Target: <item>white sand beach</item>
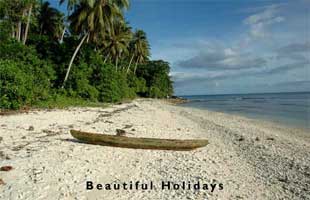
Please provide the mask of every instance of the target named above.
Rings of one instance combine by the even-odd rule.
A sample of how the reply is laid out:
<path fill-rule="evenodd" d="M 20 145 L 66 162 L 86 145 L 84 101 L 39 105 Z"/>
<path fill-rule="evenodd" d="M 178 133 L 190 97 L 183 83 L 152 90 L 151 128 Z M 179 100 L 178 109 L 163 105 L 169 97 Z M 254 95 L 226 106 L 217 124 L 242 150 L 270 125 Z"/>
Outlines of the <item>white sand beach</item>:
<path fill-rule="evenodd" d="M 0 186 L 0 199 L 30 199 L 80 199 L 128 200 L 147 199 L 191 199 L 195 200 L 212 199 L 310 199 L 310 134 L 305 131 L 233 115 L 176 106 L 160 100 L 139 99 L 132 102 L 105 108 L 73 108 L 62 110 L 47 110 L 31 111 L 27 113 L 4 116 L 0 116 L 0 166 L 13 166 L 11 171 L 0 171 L 0 178 L 4 182 Z M 180 139 L 208 139 L 210 144 L 203 148 L 188 152 L 155 150 L 144 150 L 109 147 L 80 143 L 73 139 L 68 131 L 74 129 L 98 133 L 115 134 L 117 129 L 125 129 L 129 137 L 169 138 Z M 153 190 L 96 190 L 86 190 L 86 181 L 104 184 L 131 182 L 141 181 L 146 183 L 152 181 L 157 188 Z M 209 188 L 197 190 L 192 189 L 162 190 L 161 185 L 162 181 L 169 181 L 182 184 L 182 181 L 193 183 L 208 184 Z M 213 192 L 210 184 L 217 184 Z M 218 187 L 221 183 L 223 188 Z"/>

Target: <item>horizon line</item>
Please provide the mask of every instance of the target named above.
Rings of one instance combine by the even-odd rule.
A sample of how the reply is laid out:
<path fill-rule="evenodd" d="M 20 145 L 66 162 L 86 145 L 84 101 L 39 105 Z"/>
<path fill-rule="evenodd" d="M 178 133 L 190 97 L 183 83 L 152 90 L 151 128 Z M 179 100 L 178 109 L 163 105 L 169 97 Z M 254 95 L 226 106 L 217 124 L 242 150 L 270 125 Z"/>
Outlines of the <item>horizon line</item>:
<path fill-rule="evenodd" d="M 310 91 L 297 91 L 291 92 L 291 91 L 289 92 L 267 92 L 251 93 L 235 93 L 219 94 L 199 94 L 183 95 L 174 95 L 177 96 L 181 97 L 184 96 L 209 96 L 224 95 L 247 95 L 262 94 L 278 94 L 293 93 L 310 93 Z"/>

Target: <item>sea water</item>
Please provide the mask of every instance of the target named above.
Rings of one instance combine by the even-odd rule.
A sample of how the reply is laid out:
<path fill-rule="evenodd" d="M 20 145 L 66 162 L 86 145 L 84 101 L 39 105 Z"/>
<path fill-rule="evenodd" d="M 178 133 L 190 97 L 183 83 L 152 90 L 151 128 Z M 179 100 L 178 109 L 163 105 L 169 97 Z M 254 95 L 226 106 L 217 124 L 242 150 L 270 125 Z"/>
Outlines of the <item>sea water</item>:
<path fill-rule="evenodd" d="M 276 93 L 254 94 L 239 94 L 217 95 L 205 95 L 181 96 L 191 101 L 181 106 L 192 107 L 233 114 L 242 115 L 251 118 L 261 119 L 275 122 L 294 127 L 310 129 L 310 92 L 301 92 L 297 93 Z"/>

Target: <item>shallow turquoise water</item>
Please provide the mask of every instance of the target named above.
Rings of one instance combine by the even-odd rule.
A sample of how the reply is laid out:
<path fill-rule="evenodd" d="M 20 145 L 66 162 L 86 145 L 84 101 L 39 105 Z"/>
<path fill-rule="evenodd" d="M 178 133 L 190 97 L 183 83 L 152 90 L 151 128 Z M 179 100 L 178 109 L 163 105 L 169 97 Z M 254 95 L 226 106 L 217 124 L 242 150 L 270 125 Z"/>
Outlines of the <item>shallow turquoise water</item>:
<path fill-rule="evenodd" d="M 182 106 L 199 108 L 228 113 L 242 115 L 251 118 L 255 118 L 262 119 L 291 126 L 302 128 L 310 128 L 310 92 L 302 92 L 298 93 L 291 93 L 245 94 L 221 95 L 208 95 L 186 96 L 182 96 L 190 100 L 188 103 L 182 104 Z"/>

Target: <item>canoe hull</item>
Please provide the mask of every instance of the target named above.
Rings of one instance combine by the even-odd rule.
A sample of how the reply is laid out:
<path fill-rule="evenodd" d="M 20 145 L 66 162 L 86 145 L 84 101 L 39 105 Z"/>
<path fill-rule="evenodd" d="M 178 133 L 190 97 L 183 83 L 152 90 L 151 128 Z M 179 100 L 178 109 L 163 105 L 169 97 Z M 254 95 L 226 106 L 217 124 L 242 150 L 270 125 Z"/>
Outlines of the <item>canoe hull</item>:
<path fill-rule="evenodd" d="M 70 130 L 71 135 L 75 138 L 86 143 L 98 145 L 118 147 L 126 148 L 143 149 L 167 150 L 183 151 L 187 151 L 206 146 L 209 142 L 206 140 L 183 140 L 167 139 L 145 138 L 140 138 L 126 137 L 110 135 L 102 134 L 91 133 L 74 130 Z"/>

